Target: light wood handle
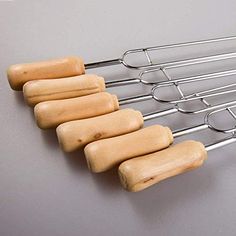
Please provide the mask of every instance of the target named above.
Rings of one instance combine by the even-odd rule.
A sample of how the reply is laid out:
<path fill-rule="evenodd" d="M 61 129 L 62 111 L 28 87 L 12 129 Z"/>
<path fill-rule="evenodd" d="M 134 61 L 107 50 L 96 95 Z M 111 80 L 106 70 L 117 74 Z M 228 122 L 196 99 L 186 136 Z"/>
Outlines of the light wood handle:
<path fill-rule="evenodd" d="M 49 79 L 59 78 L 80 75 L 85 73 L 85 69 L 84 64 L 82 59 L 78 57 L 67 57 L 65 58 L 57 59 L 53 60 L 37 62 L 32 63 L 18 64 L 10 66 L 7 72 L 9 82 L 12 89 L 17 90 L 22 90 L 23 85 L 27 82 L 32 80 Z"/>
<path fill-rule="evenodd" d="M 93 172 L 99 173 L 110 169 L 123 161 L 127 160 L 133 157 L 139 156 L 154 152 L 165 148 L 169 146 L 173 141 L 173 136 L 171 131 L 168 127 L 164 127 L 159 125 L 154 125 L 131 133 L 111 138 L 96 141 L 87 145 L 84 150 L 89 169 Z"/>
<path fill-rule="evenodd" d="M 115 136 L 131 132 L 140 129 L 143 125 L 143 118 L 141 113 L 132 109 L 124 109 L 104 115 L 82 120 L 68 122 L 60 125 L 56 128 L 58 138 L 60 145 L 64 151 L 69 152 L 73 151 L 79 148 L 84 146 L 89 143 L 96 140 Z"/>
<path fill-rule="evenodd" d="M 186 141 L 176 145 L 155 153 L 131 159 L 124 162 L 120 165 L 118 170 L 121 182 L 121 183 L 126 190 L 136 192 L 144 189 L 152 185 L 170 177 L 183 173 L 201 166 L 207 157 L 207 153 L 203 144 L 199 142 L 193 141 Z"/>
<path fill-rule="evenodd" d="M 98 93 L 76 98 L 67 99 L 51 101 L 47 101 L 39 103 L 35 106 L 34 111 L 35 116 L 38 126 L 43 129 L 52 128 L 57 126 L 65 122 L 74 120 L 83 119 L 96 116 L 112 112 L 119 109 L 119 106 L 117 97 L 106 92 Z"/>
<path fill-rule="evenodd" d="M 66 78 L 56 79 L 40 80 L 30 81 L 23 85 L 23 89 L 24 97 L 26 102 L 31 106 L 35 105 L 40 102 L 46 101 L 70 98 L 83 96 L 95 93 L 101 92 L 105 90 L 105 83 L 103 78 L 96 75 L 91 75 L 88 74 Z"/>

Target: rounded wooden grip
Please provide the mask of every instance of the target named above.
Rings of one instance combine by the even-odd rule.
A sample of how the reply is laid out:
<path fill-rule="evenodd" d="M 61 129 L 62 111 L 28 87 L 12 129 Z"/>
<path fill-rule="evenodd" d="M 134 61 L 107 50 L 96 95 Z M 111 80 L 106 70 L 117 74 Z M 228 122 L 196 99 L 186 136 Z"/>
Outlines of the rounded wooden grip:
<path fill-rule="evenodd" d="M 49 79 L 59 78 L 80 75 L 85 73 L 85 69 L 84 64 L 82 59 L 78 57 L 67 57 L 65 58 L 57 59 L 53 60 L 37 62 L 32 63 L 18 64 L 10 66 L 7 72 L 9 83 L 12 89 L 17 90 L 22 90 L 23 85 L 27 82 L 32 80 Z"/>
<path fill-rule="evenodd" d="M 132 109 L 124 109 L 112 113 L 87 119 L 75 121 L 68 122 L 60 125 L 56 128 L 58 138 L 60 145 L 64 151 L 69 152 L 73 151 L 91 142 L 96 140 L 115 136 L 131 132 L 140 129 L 143 125 L 143 118 L 141 113 Z"/>
<path fill-rule="evenodd" d="M 116 96 L 105 92 L 100 92 L 102 93 L 93 94 L 81 97 L 68 99 L 59 100 L 51 101 L 47 101 L 39 103 L 35 106 L 34 111 L 35 116 L 38 126 L 43 129 L 52 128 L 57 126 L 65 122 L 74 120 L 83 119 L 91 117 L 97 116 L 115 111 L 119 108 L 118 100 Z"/>
<path fill-rule="evenodd" d="M 76 97 L 83 96 L 104 91 L 105 89 L 105 83 L 103 78 L 96 75 L 90 75 L 86 75 L 74 76 L 75 77 L 56 79 L 40 80 L 30 81 L 26 83 L 23 87 L 23 91 L 25 100 L 30 106 L 36 105 L 37 103 L 45 101 L 63 99 Z"/>
<path fill-rule="evenodd" d="M 128 160 L 124 162 L 120 165 L 118 170 L 121 182 L 121 183 L 126 190 L 136 192 L 144 189 L 152 185 L 170 177 L 183 173 L 201 166 L 207 157 L 207 153 L 203 144 L 199 142 L 193 141 L 186 141 L 173 146 L 168 148 L 164 150 L 147 155 Z"/>
<path fill-rule="evenodd" d="M 173 141 L 173 136 L 171 131 L 168 127 L 164 127 L 159 125 L 155 125 L 127 134 L 94 142 L 87 145 L 84 150 L 89 169 L 93 172 L 99 173 L 107 170 L 119 164 L 123 161 L 130 159 L 130 158 L 143 155 L 163 149 L 169 146 Z"/>

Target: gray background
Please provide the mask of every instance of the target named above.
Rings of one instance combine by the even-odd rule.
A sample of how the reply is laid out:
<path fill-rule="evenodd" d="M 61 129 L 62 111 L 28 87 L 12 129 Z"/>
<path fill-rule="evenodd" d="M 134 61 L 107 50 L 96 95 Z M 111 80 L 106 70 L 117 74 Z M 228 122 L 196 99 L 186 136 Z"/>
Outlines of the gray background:
<path fill-rule="evenodd" d="M 73 1 L 58 1 L 54 0 L 28 1 L 15 0 L 11 1 L 0 1 L 0 97 L 0 122 L 1 126 L 0 143 L 0 236 L 28 235 L 168 235 L 236 235 L 236 210 L 235 206 L 236 196 L 236 173 L 235 144 L 212 152 L 206 164 L 202 168 L 168 180 L 139 193 L 128 193 L 120 187 L 115 169 L 103 174 L 92 174 L 88 172 L 82 152 L 65 154 L 59 149 L 54 131 L 41 131 L 36 127 L 31 109 L 24 104 L 21 92 L 14 92 L 9 88 L 5 71 L 10 64 L 59 57 L 67 55 L 81 55 L 86 62 L 119 57 L 127 49 L 178 42 L 232 35 L 236 33 L 236 0 L 217 1 L 213 0 L 151 1 L 112 1 L 108 0 L 94 1 L 89 0 Z M 159 122 L 179 129 L 187 124 L 197 123 L 192 119 L 188 122 L 179 115 Z M 216 135 L 204 132 L 199 136 L 199 140 L 213 141 Z M 152 102 L 148 107 L 146 103 L 139 108 L 152 112 L 156 105 Z M 121 74 L 113 68 L 114 75 L 109 78 L 118 78 Z M 121 91 L 122 96 L 131 91 L 126 88 Z"/>

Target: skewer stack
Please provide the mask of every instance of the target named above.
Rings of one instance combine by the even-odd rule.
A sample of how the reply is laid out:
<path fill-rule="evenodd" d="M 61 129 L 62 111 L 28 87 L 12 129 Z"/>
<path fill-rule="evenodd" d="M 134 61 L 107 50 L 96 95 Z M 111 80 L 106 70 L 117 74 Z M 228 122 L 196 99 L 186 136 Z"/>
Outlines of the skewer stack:
<path fill-rule="evenodd" d="M 118 171 L 122 186 L 129 191 L 140 191 L 162 180 L 201 166 L 207 158 L 207 151 L 232 143 L 236 141 L 235 126 L 225 129 L 220 129 L 212 124 L 209 118 L 216 114 L 226 111 L 236 120 L 236 116 L 233 110 L 236 106 L 236 99 L 219 103 L 213 105 L 206 101 L 206 98 L 214 98 L 236 93 L 236 83 L 225 84 L 208 89 L 186 94 L 181 89 L 181 84 L 196 83 L 202 81 L 219 79 L 223 81 L 226 76 L 236 76 L 236 69 L 220 71 L 173 79 L 168 72 L 172 68 L 183 68 L 187 66 L 218 61 L 223 62 L 229 59 L 236 58 L 236 52 L 230 52 L 158 63 L 151 58 L 150 53 L 166 49 L 183 48 L 191 46 L 215 43 L 234 40 L 236 37 L 226 37 L 222 38 L 145 48 L 126 51 L 121 58 L 111 60 L 92 63 L 84 65 L 83 60 L 78 57 L 70 57 L 48 61 L 14 65 L 8 69 L 8 78 L 11 88 L 15 90 L 23 90 L 24 97 L 27 104 L 33 107 L 36 121 L 41 129 L 56 128 L 59 144 L 65 152 L 75 151 L 80 148 L 84 148 L 85 156 L 90 170 L 96 173 L 103 172 L 119 165 Z M 206 113 L 205 120 L 197 126 L 171 131 L 169 127 L 158 125 L 142 128 L 145 121 L 172 114 L 178 112 L 188 115 L 193 114 Z M 138 78 L 131 78 L 114 81 L 106 81 L 100 76 L 92 74 L 85 74 L 85 70 L 93 68 L 121 64 L 131 70 L 142 70 Z M 228 133 L 228 137 L 206 146 L 200 142 L 189 140 L 172 146 L 174 139 L 187 134 L 210 128 L 209 129 L 217 132 Z M 149 94 L 142 95 L 126 98 L 118 99 L 116 95 L 105 92 L 106 88 L 117 86 L 125 86 L 140 83 L 150 86 L 151 90 Z M 145 114 L 131 108 L 121 109 L 125 105 L 152 99 L 160 103 L 169 103 L 172 107 L 162 111 Z M 126 56 L 143 52 L 148 62 L 141 65 L 131 65 L 126 60 Z M 159 91 L 165 87 L 176 87 L 179 97 L 168 99 L 160 97 Z M 165 81 L 149 81 L 144 79 L 146 74 L 161 72 L 166 79 Z M 196 100 L 200 102 L 203 107 L 189 110 L 180 106 Z"/>

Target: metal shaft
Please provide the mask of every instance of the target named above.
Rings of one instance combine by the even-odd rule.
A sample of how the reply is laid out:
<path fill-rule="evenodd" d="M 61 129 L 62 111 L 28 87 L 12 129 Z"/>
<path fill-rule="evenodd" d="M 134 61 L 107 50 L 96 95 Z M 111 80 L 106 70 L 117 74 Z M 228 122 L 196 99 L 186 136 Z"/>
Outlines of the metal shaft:
<path fill-rule="evenodd" d="M 216 142 L 212 144 L 206 145 L 205 148 L 208 152 L 209 151 L 225 146 L 233 143 L 236 142 L 236 138 L 234 135 L 233 137 L 227 138 L 220 141 Z"/>
<path fill-rule="evenodd" d="M 236 36 L 231 36 L 227 37 L 222 37 L 213 39 L 203 40 L 173 44 L 158 46 L 143 48 L 129 50 L 123 53 L 123 55 L 119 58 L 108 60 L 101 61 L 90 63 L 85 64 L 85 68 L 88 69 L 98 68 L 108 66 L 118 65 L 121 64 L 126 67 L 128 68 L 135 69 L 146 69 L 166 67 L 173 67 L 182 65 L 183 66 L 188 65 L 193 63 L 193 64 L 216 60 L 220 60 L 229 58 L 236 57 L 236 53 L 234 52 L 226 54 L 220 54 L 212 56 L 182 60 L 173 61 L 171 62 L 157 63 L 153 63 L 152 59 L 150 57 L 149 52 L 167 49 L 184 47 L 213 43 L 217 43 L 219 42 L 235 40 Z M 125 59 L 127 55 L 132 54 L 141 53 L 139 52 L 143 52 L 147 59 L 147 64 L 146 64 L 139 66 L 135 66 L 128 63 L 127 63 Z"/>
<path fill-rule="evenodd" d="M 130 85 L 139 83 L 142 81 L 138 78 L 126 78 L 128 79 L 124 79 L 118 80 L 108 81 L 105 83 L 107 88 L 122 86 L 126 85 Z"/>
<path fill-rule="evenodd" d="M 121 99 L 119 99 L 119 104 L 121 105 L 125 105 L 138 102 L 149 100 L 153 98 L 154 97 L 150 94 L 146 94 L 146 95 L 135 96 L 133 97 L 129 97 Z"/>
<path fill-rule="evenodd" d="M 154 112 L 143 115 L 143 120 L 145 121 L 161 117 L 168 115 L 173 114 L 179 111 L 178 110 L 177 108 L 170 108 L 172 109 L 168 109 L 158 112 Z"/>
<path fill-rule="evenodd" d="M 152 61 L 149 56 L 148 52 L 172 48 L 184 47 L 198 45 L 204 44 L 215 43 L 225 41 L 235 40 L 236 36 L 231 36 L 227 37 L 222 37 L 213 39 L 201 40 L 196 41 L 188 42 L 173 44 L 144 48 L 134 49 L 129 50 L 124 53 L 121 58 L 114 59 L 102 61 L 94 62 L 86 64 L 85 63 L 85 68 L 88 69 L 98 68 L 100 67 L 117 65 L 122 64 L 127 67 L 129 68 L 138 69 L 150 68 L 155 67 L 160 67 L 168 65 L 176 65 L 180 63 L 180 60 L 179 62 L 165 63 L 157 64 L 153 64 Z M 127 55 L 134 53 L 138 53 L 140 52 L 144 52 L 147 57 L 147 59 L 149 63 L 149 65 L 139 66 L 141 67 L 135 67 L 126 63 L 124 59 Z"/>
<path fill-rule="evenodd" d="M 111 59 L 113 60 L 108 60 L 96 62 L 85 64 L 85 69 L 91 69 L 103 67 L 108 66 L 112 66 L 117 65 L 121 63 L 121 59 Z"/>
<path fill-rule="evenodd" d="M 173 136 L 174 138 L 179 137 L 184 135 L 189 134 L 203 130 L 207 129 L 208 127 L 208 125 L 204 123 L 202 124 L 188 128 L 186 128 L 174 131 L 173 134 Z"/>

